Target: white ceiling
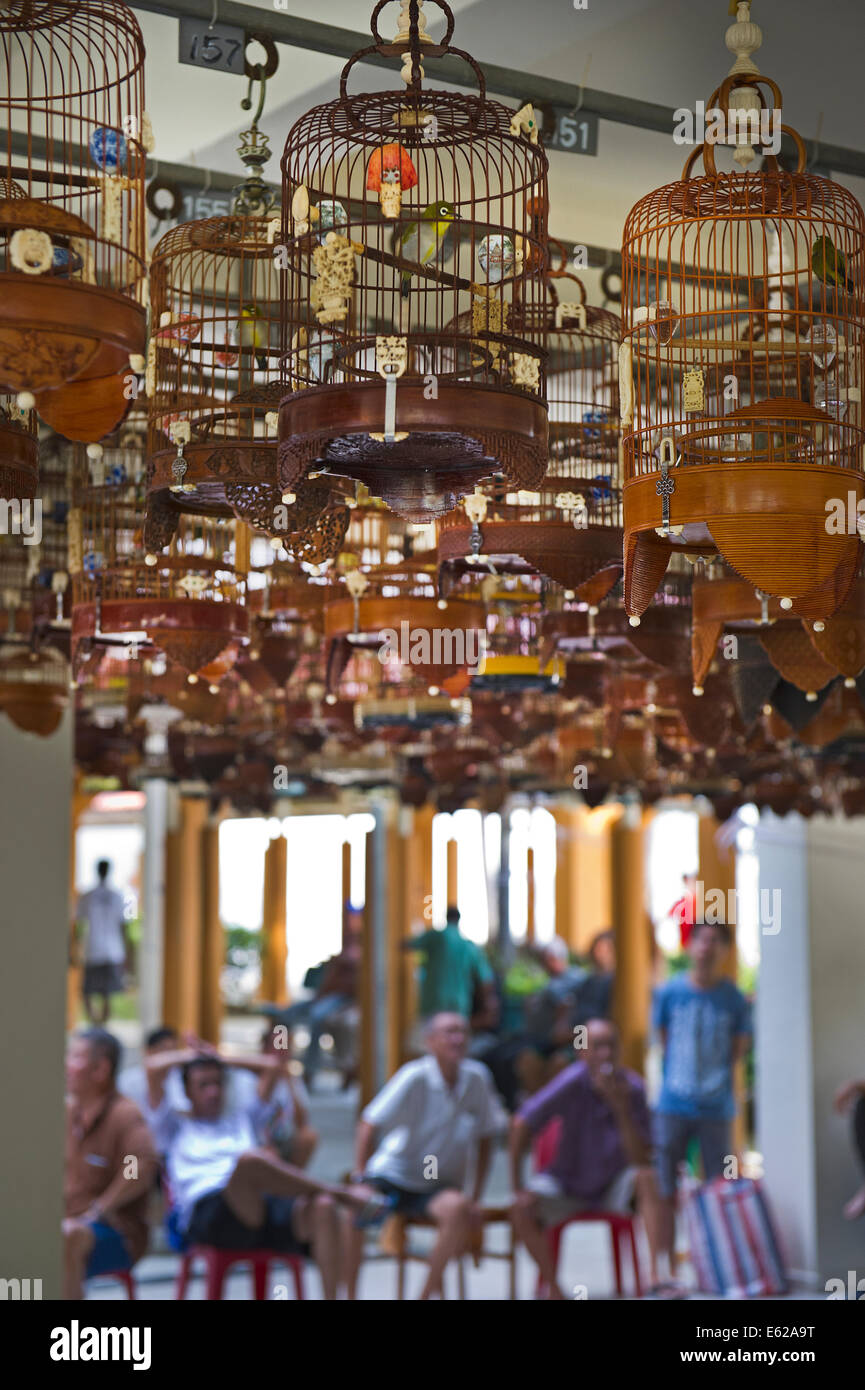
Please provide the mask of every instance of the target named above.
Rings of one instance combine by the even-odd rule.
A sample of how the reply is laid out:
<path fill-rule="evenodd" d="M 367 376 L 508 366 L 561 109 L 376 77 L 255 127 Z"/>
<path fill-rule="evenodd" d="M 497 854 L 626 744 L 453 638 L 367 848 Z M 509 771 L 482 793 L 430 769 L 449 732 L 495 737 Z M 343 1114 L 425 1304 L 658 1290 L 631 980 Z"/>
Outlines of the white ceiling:
<path fill-rule="evenodd" d="M 707 100 L 732 63 L 723 38 L 730 20 L 724 0 L 589 0 L 587 10 L 575 10 L 571 0 L 455 0 L 455 43 L 480 61 L 666 105 L 692 108 L 698 99 Z M 865 50 L 865 7 L 860 0 L 832 0 L 832 7 L 809 0 L 754 0 L 752 16 L 764 30 L 764 43 L 755 60 L 783 88 L 785 121 L 811 140 L 820 128 L 823 141 L 865 150 L 865 127 L 861 107 L 862 57 Z M 551 152 L 551 233 L 595 245 L 617 247 L 627 211 L 640 195 L 679 176 L 686 152 L 666 135 L 603 121 L 596 159 Z M 147 48 L 147 102 L 157 139 L 155 157 L 238 174 L 237 134 L 249 121 L 239 105 L 247 90 L 243 78 L 177 64 L 177 19 L 138 12 Z M 278 181 L 278 161 L 287 130 L 308 107 L 334 98 L 343 60 L 279 44 L 279 69 L 270 83 L 262 126 L 269 134 L 274 156 L 264 174 Z M 372 0 L 318 0 L 314 7 L 299 0 L 288 0 L 290 13 L 366 34 Z M 384 69 L 366 66 L 355 71 L 356 90 L 398 86 Z M 398 4 L 382 15 L 381 30 L 396 32 Z M 865 202 L 865 180 L 841 179 Z M 432 3 L 426 6 L 431 33 L 441 28 Z M 246 0 L 272 15 L 273 0 Z M 429 60 L 426 75 L 433 77 L 436 62 Z"/>

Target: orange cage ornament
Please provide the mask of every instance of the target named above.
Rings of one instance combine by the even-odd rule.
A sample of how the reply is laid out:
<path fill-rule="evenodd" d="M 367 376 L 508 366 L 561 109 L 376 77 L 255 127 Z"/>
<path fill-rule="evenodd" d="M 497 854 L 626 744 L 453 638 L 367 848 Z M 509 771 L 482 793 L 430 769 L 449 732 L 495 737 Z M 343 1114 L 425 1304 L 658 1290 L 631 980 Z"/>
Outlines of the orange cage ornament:
<path fill-rule="evenodd" d="M 145 161 L 153 139 L 143 105 L 144 44 L 133 12 L 116 0 L 12 0 L 0 8 L 0 41 L 3 75 L 0 79 L 0 142 L 6 159 L 0 163 L 0 389 L 21 394 L 20 404 L 31 408 L 37 400 L 40 417 L 70 439 L 97 440 L 117 425 L 128 405 L 125 383 L 132 355 L 136 367 L 145 342 L 146 257 L 144 211 Z"/>
<path fill-rule="evenodd" d="M 674 550 L 721 557 L 752 585 L 809 619 L 826 619 L 842 604 L 857 571 L 860 543 L 855 523 L 856 504 L 863 494 L 862 443 L 863 294 L 865 290 L 865 217 L 849 190 L 805 170 L 806 152 L 799 134 L 782 125 L 796 145 L 797 167 L 790 173 L 769 153 L 760 172 L 718 173 L 711 142 L 695 148 L 680 179 L 639 201 L 628 216 L 623 237 L 623 341 L 619 362 L 624 459 L 625 603 L 633 624 L 648 606 Z M 774 81 L 752 74 L 728 77 L 709 103 L 727 118 L 736 88 L 768 86 L 779 115 L 782 96 Z M 841 527 L 834 518 L 851 497 L 854 525 Z M 706 172 L 691 177 L 701 155 Z"/>
<path fill-rule="evenodd" d="M 372 15 L 373 45 L 353 56 L 342 72 L 339 98 L 308 112 L 290 131 L 283 156 L 283 236 L 284 393 L 279 422 L 281 480 L 292 488 L 310 467 L 358 479 L 396 511 L 412 520 L 427 520 L 448 511 L 481 478 L 501 472 L 514 487 L 535 487 L 546 472 L 547 450 L 542 304 L 546 261 L 547 163 L 529 107 L 517 113 L 486 98 L 484 76 L 470 56 L 451 46 L 453 15 L 444 0 L 434 0 L 448 21 L 443 39 L 435 44 L 425 36 L 425 18 L 417 0 L 403 3 L 399 38 L 390 43 L 379 34 L 378 18 L 388 0 L 380 0 Z M 403 59 L 405 90 L 352 95 L 347 90 L 353 67 L 371 54 Z M 478 84 L 476 95 L 423 88 L 423 61 L 450 53 L 466 59 Z"/>

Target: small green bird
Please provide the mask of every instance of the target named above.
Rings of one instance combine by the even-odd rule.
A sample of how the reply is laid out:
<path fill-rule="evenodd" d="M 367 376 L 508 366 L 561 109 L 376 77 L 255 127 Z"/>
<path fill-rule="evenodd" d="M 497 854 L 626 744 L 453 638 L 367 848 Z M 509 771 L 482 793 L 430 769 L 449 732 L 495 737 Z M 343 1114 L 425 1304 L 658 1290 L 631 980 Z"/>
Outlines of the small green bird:
<path fill-rule="evenodd" d="M 257 368 L 261 371 L 266 371 L 268 364 L 268 356 L 266 352 L 259 350 L 266 346 L 266 341 L 259 327 L 263 317 L 258 307 L 253 304 L 243 307 L 238 325 L 238 341 L 242 347 L 254 350 Z"/>
<path fill-rule="evenodd" d="M 835 287 L 844 287 L 850 294 L 854 290 L 853 279 L 847 275 L 846 259 L 843 253 L 836 250 L 831 239 L 825 235 L 818 238 L 813 245 L 811 255 L 811 266 L 814 274 L 825 284 Z"/>
<path fill-rule="evenodd" d="M 456 215 L 453 206 L 445 201 L 428 204 L 421 214 L 420 221 L 412 221 L 401 229 L 394 229 L 393 253 L 401 259 L 423 265 L 434 263 L 444 264 L 452 257 L 454 248 L 453 224 Z M 408 299 L 411 283 L 411 275 L 404 272 L 401 278 L 401 296 Z"/>

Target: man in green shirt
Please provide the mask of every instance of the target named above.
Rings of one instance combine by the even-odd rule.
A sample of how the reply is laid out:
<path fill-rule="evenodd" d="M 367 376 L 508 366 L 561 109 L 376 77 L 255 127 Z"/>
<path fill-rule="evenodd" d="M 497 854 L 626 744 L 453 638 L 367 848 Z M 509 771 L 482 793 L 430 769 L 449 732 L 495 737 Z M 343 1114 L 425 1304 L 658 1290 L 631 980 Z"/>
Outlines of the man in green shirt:
<path fill-rule="evenodd" d="M 481 949 L 462 935 L 459 928 L 460 914 L 456 906 L 448 906 L 445 929 L 432 929 L 403 941 L 404 948 L 424 952 L 424 967 L 420 990 L 420 1019 L 425 1020 L 443 1012 L 459 1014 L 471 1020 L 475 1029 L 490 1027 L 497 1009 L 492 971 Z"/>

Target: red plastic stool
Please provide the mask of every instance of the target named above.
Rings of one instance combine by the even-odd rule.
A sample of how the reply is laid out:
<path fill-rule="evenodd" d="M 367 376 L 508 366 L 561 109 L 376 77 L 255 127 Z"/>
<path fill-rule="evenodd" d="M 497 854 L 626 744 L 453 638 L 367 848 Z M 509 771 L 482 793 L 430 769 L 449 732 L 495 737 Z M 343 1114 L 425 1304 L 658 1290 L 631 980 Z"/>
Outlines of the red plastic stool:
<path fill-rule="evenodd" d="M 127 1293 L 128 1299 L 134 1301 L 136 1298 L 136 1290 L 132 1271 L 127 1269 L 120 1270 L 108 1271 L 100 1277 L 108 1278 L 112 1278 L 120 1282 L 125 1288 Z"/>
<path fill-rule="evenodd" d="M 245 1263 L 251 1264 L 255 1301 L 267 1300 L 267 1281 L 270 1264 L 283 1261 L 290 1269 L 294 1279 L 296 1298 L 302 1301 L 305 1297 L 303 1279 L 303 1262 L 301 1257 L 268 1250 L 228 1250 L 205 1245 L 195 1245 L 182 1253 L 175 1294 L 176 1299 L 181 1300 L 185 1297 L 194 1261 L 200 1259 L 205 1262 L 206 1284 L 205 1298 L 209 1301 L 218 1301 L 222 1299 L 225 1278 L 233 1266 Z"/>
<path fill-rule="evenodd" d="M 557 1268 L 562 1235 L 567 1226 L 577 1222 L 590 1223 L 606 1223 L 609 1227 L 612 1250 L 617 1296 L 623 1295 L 622 1259 L 622 1242 L 629 1242 L 633 1269 L 636 1297 L 641 1297 L 642 1291 L 639 1258 L 634 1218 L 624 1213 L 597 1210 L 577 1213 L 564 1222 L 548 1229 L 547 1234 L 550 1244 L 555 1267 Z"/>

